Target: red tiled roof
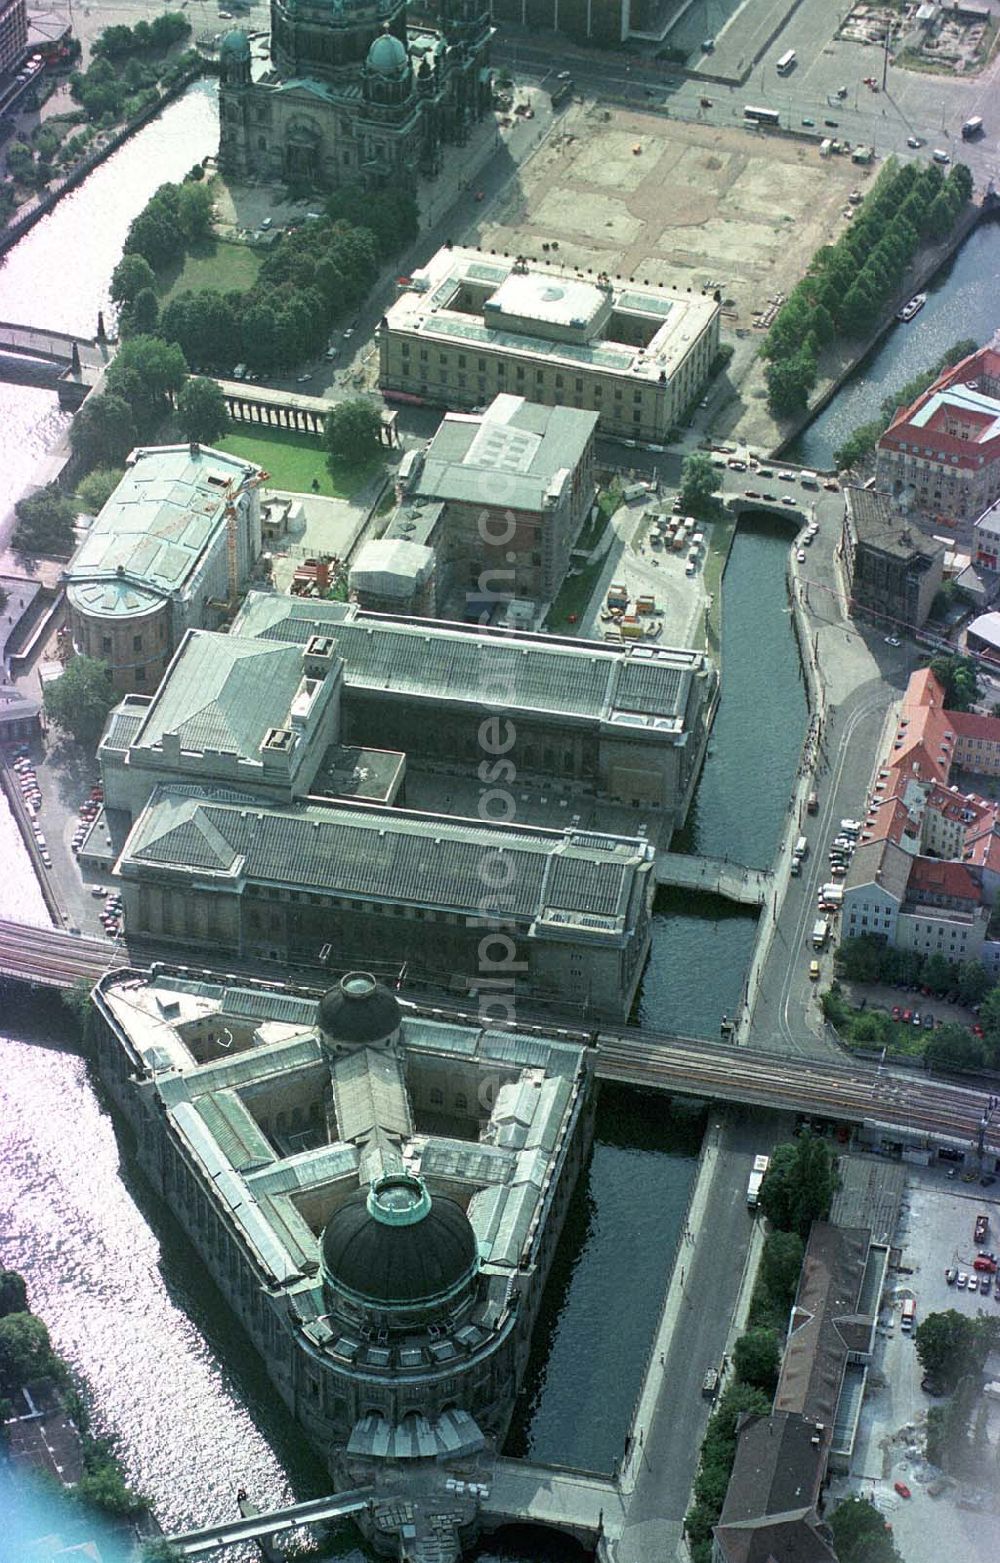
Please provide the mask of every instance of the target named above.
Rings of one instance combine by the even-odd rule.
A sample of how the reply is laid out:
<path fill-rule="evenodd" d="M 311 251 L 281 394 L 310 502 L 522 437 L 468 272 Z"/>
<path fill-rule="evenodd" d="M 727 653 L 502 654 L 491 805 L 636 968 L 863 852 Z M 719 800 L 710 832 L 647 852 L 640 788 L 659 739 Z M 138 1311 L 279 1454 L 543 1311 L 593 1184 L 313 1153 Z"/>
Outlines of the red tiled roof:
<path fill-rule="evenodd" d="M 952 727 L 956 734 L 971 739 L 980 739 L 994 743 L 1000 743 L 1000 718 L 989 716 L 974 712 L 957 712 L 949 712 L 949 719 Z"/>
<path fill-rule="evenodd" d="M 965 384 L 981 375 L 993 378 L 1000 377 L 1000 354 L 986 346 L 942 372 L 930 387 L 910 404 L 897 409 L 889 426 L 879 442 L 880 448 L 897 449 L 902 438 L 915 442 L 933 434 L 936 449 L 959 458 L 952 466 L 978 467 L 984 458 L 989 461 L 1000 459 L 1000 436 L 985 440 L 972 441 L 947 433 L 943 426 L 948 414 L 944 407 L 936 409 L 923 426 L 912 426 L 914 416 L 934 398 L 944 394 L 953 386 Z M 962 420 L 972 426 L 981 429 L 996 421 L 985 412 L 962 406 Z"/>
<path fill-rule="evenodd" d="M 908 900 L 918 899 L 921 893 L 947 896 L 956 899 L 978 903 L 981 897 L 981 885 L 979 876 L 971 866 L 962 862 L 922 857 L 917 857 L 914 862 L 908 887 Z"/>

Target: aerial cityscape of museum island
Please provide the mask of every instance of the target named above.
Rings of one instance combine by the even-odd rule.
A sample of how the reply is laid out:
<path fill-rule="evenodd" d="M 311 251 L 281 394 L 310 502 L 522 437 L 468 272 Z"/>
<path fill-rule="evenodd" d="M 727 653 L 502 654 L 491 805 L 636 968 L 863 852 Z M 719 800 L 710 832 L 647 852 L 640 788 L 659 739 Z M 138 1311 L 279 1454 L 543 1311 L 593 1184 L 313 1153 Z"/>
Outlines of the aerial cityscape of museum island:
<path fill-rule="evenodd" d="M 995 3 L 824 6 L 805 0 L 182 0 L 177 7 L 0 0 L 0 1515 L 0 1563 L 397 1559 L 402 1563 L 932 1563 L 993 1558 L 1000 1503 L 1000 100 Z"/>

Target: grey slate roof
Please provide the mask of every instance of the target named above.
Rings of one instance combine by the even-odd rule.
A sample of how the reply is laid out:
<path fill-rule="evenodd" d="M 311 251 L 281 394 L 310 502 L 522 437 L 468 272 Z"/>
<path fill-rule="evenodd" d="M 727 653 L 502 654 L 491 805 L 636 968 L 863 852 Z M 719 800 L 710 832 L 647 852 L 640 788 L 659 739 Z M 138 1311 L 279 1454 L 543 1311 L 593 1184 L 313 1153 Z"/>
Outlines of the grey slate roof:
<path fill-rule="evenodd" d="M 594 724 L 633 712 L 640 726 L 661 718 L 672 724 L 683 723 L 693 678 L 706 664 L 701 653 L 683 649 L 637 647 L 626 652 L 594 643 L 560 644 L 545 635 L 485 633 L 439 621 L 408 620 L 366 612 L 351 605 L 250 593 L 232 628 L 234 635 L 305 643 L 316 632 L 335 636 L 348 690 L 375 691 L 496 710 L 500 697 L 506 712 L 553 713 Z"/>
<path fill-rule="evenodd" d="M 520 397 L 500 394 L 482 417 L 447 414 L 429 446 L 415 492 L 422 497 L 485 504 L 500 502 L 515 509 L 541 510 L 549 485 L 559 473 L 571 474 L 581 460 L 598 422 L 598 413 L 567 407 L 548 407 L 526 402 Z"/>
<path fill-rule="evenodd" d="M 181 589 L 224 520 L 228 484 L 238 488 L 247 476 L 257 470 L 250 463 L 222 452 L 184 445 L 136 451 L 134 459 L 73 558 L 67 571 L 70 593 L 92 609 L 127 614 L 147 608 L 149 604 Z"/>
<path fill-rule="evenodd" d="M 290 707 L 303 675 L 301 650 L 293 646 L 238 639 L 228 635 L 191 629 L 184 638 L 134 740 L 134 746 L 144 750 L 161 744 L 165 733 L 178 733 L 182 749 L 223 751 L 254 759 L 269 728 L 286 725 Z"/>
<path fill-rule="evenodd" d="M 913 856 L 888 839 L 861 843 L 854 852 L 844 884 L 845 892 L 874 884 L 901 903 L 905 898 L 914 860 Z"/>
<path fill-rule="evenodd" d="M 483 888 L 482 865 L 485 852 L 500 852 L 514 865 L 503 908 L 521 919 L 534 919 L 546 908 L 616 920 L 620 929 L 626 923 L 637 869 L 650 860 L 651 850 L 645 842 L 550 831 L 486 826 L 400 811 L 316 805 L 269 808 L 216 800 L 195 790 L 158 788 L 133 828 L 119 862 L 127 877 L 144 868 L 167 868 L 204 880 L 206 873 L 366 899 L 461 910 L 479 906 Z"/>
<path fill-rule="evenodd" d="M 137 700 L 136 696 L 127 696 L 110 714 L 101 740 L 100 747 L 102 751 L 126 752 L 133 742 L 146 717 L 149 704 L 148 699 Z"/>
<path fill-rule="evenodd" d="M 843 489 L 845 502 L 851 517 L 859 542 L 902 559 L 932 559 L 944 553 L 942 545 L 926 538 L 898 512 L 889 494 L 881 490 L 848 486 Z"/>

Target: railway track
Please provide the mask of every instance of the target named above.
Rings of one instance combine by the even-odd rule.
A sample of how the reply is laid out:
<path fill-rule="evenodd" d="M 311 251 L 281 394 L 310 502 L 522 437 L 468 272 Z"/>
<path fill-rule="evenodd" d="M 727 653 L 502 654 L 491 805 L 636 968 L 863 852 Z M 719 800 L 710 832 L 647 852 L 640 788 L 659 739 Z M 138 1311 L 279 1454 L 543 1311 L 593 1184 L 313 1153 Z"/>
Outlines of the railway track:
<path fill-rule="evenodd" d="M 767 1051 L 635 1030 L 588 1031 L 542 1022 L 527 1027 L 545 1036 L 566 1036 L 592 1047 L 598 1078 L 644 1087 L 830 1117 L 854 1123 L 869 1122 L 924 1133 L 966 1146 L 978 1139 L 986 1101 L 985 1092 L 972 1086 L 850 1062 L 807 1061 Z M 0 920 L 0 971 L 11 977 L 64 988 L 82 980 L 94 983 L 110 969 L 172 956 L 152 949 L 140 953 L 96 939 Z M 469 1008 L 430 1003 L 413 1006 L 422 1012 L 453 1018 Z M 1000 1155 L 1000 1126 L 986 1126 L 986 1149 Z"/>

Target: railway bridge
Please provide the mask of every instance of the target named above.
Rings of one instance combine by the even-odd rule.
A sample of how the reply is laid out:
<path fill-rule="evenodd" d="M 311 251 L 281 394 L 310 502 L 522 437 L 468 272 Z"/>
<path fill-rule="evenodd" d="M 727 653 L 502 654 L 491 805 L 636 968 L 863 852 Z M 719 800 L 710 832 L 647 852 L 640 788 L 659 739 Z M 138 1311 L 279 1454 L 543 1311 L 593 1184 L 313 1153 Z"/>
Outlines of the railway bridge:
<path fill-rule="evenodd" d="M 911 1071 L 899 1072 L 857 1059 L 795 1058 L 768 1048 L 751 1048 L 635 1027 L 604 1028 L 588 1031 L 567 1027 L 554 1019 L 524 1020 L 518 1023 L 542 1036 L 566 1035 L 590 1045 L 598 1078 L 666 1092 L 819 1116 L 857 1125 L 882 1126 L 900 1136 L 923 1136 L 933 1141 L 966 1148 L 978 1140 L 986 1097 L 979 1086 Z M 143 945 L 129 949 L 51 928 L 35 928 L 0 919 L 0 976 L 65 989 L 82 980 L 93 983 L 109 969 L 131 965 L 141 968 L 156 960 L 184 971 L 176 952 Z M 412 1005 L 421 1014 L 476 1023 L 478 1017 L 467 1006 L 431 999 Z M 988 1154 L 1000 1155 L 1000 1122 L 985 1126 L 983 1145 Z M 248 968 L 235 973 L 231 966 L 220 976 L 222 980 L 274 980 Z M 312 985 L 305 975 L 298 986 L 308 990 Z"/>

